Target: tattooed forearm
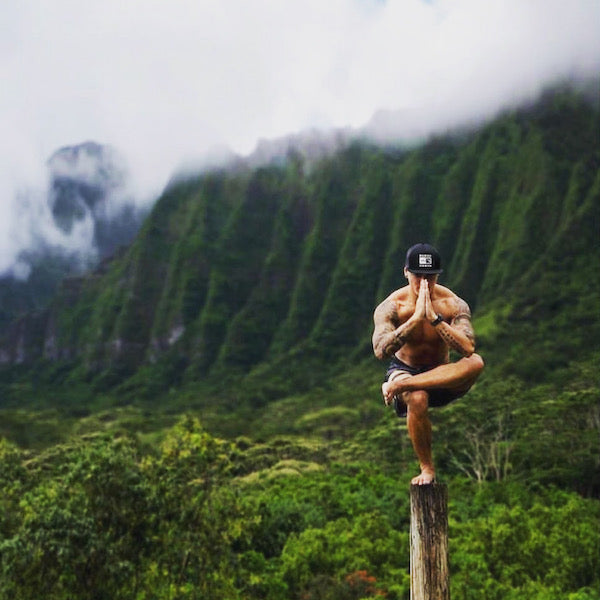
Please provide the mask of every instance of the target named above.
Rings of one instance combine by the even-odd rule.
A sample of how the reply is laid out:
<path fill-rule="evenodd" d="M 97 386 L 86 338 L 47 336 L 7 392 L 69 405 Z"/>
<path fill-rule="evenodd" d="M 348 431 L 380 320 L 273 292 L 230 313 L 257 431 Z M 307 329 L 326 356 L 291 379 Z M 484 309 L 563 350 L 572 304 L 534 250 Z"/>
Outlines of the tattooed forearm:
<path fill-rule="evenodd" d="M 452 320 L 452 325 L 445 323 L 440 324 L 437 328 L 438 333 L 450 348 L 458 352 L 464 356 L 469 356 L 475 351 L 475 338 L 473 329 L 468 315 L 460 315 Z"/>
<path fill-rule="evenodd" d="M 452 326 L 460 331 L 473 343 L 475 342 L 475 336 L 471 320 L 470 314 L 461 314 L 454 318 L 452 322 Z"/>
<path fill-rule="evenodd" d="M 387 357 L 391 356 L 405 344 L 406 340 L 406 335 L 402 328 L 397 329 L 386 334 L 382 334 L 374 343 L 375 354 Z"/>
<path fill-rule="evenodd" d="M 408 322 L 398 325 L 397 309 L 395 302 L 385 301 L 376 310 L 374 315 L 375 327 L 372 342 L 375 355 L 381 359 L 391 356 L 406 343 L 407 337 L 414 324 Z"/>

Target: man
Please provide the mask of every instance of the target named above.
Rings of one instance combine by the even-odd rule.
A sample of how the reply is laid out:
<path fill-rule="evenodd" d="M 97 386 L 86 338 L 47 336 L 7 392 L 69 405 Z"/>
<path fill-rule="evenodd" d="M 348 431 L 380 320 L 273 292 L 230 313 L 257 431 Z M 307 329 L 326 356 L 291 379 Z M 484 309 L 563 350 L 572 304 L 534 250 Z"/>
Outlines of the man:
<path fill-rule="evenodd" d="M 420 465 L 421 473 L 412 479 L 412 485 L 424 485 L 434 482 L 435 472 L 432 454 L 432 429 L 428 414 L 428 406 L 444 406 L 467 392 L 483 369 L 484 364 L 481 357 L 474 353 L 475 341 L 469 305 L 449 289 L 436 283 L 442 270 L 440 254 L 430 244 L 416 244 L 407 251 L 404 272 L 409 284 L 395 291 L 376 308 L 374 315 L 373 349 L 378 360 L 392 358 L 382 389 L 385 405 L 393 404 L 398 417 L 407 417 L 408 432 Z M 449 362 L 450 348 L 463 356 L 456 362 Z"/>

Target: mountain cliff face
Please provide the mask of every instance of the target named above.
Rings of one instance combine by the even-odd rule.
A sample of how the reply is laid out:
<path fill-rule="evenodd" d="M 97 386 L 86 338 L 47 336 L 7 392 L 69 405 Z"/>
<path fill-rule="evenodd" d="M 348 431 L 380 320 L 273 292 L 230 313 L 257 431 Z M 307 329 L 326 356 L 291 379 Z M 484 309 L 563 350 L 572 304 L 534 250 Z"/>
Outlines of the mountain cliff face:
<path fill-rule="evenodd" d="M 49 188 L 39 195 L 44 206 L 38 206 L 34 200 L 29 201 L 36 212 L 25 227 L 30 228 L 31 246 L 22 249 L 18 257 L 18 267 L 0 277 L 0 334 L 4 332 L 8 324 L 17 317 L 46 307 L 56 291 L 57 286 L 64 277 L 79 274 L 115 254 L 120 247 L 131 244 L 147 211 L 136 206 L 127 189 L 128 177 L 124 161 L 112 147 L 86 141 L 79 145 L 63 147 L 55 152 L 47 162 Z M 14 338 L 15 327 L 8 335 Z M 22 322 L 16 328 L 28 327 Z"/>
<path fill-rule="evenodd" d="M 92 377 L 111 375 L 110 381 L 122 381 L 145 365 L 164 365 L 168 381 L 195 380 L 235 371 L 245 375 L 266 368 L 289 370 L 290 361 L 314 359 L 316 367 L 335 354 L 358 358 L 368 355 L 372 308 L 403 281 L 402 269 L 406 247 L 425 240 L 438 246 L 445 262 L 441 283 L 449 286 L 470 303 L 478 320 L 482 347 L 490 353 L 502 353 L 519 368 L 519 353 L 538 343 L 552 326 L 560 335 L 560 355 L 580 341 L 572 327 L 585 327 L 590 339 L 597 340 L 600 260 L 597 248 L 600 201 L 599 110 L 570 92 L 556 92 L 543 97 L 535 106 L 503 115 L 477 132 L 436 138 L 413 150 L 381 149 L 357 142 L 308 166 L 301 157 L 290 154 L 284 164 L 209 173 L 172 184 L 160 198 L 128 251 L 93 274 L 65 281 L 48 310 L 14 323 L 0 349 L 0 361 L 5 364 L 68 360 Z M 546 348 L 550 365 L 557 348 Z M 515 327 L 528 334 L 525 342 Z"/>
<path fill-rule="evenodd" d="M 76 225 L 88 220 L 91 225 L 91 246 L 100 259 L 111 256 L 119 246 L 130 243 L 139 228 L 141 216 L 132 199 L 127 197 L 127 172 L 123 160 L 113 148 L 92 142 L 87 142 L 74 146 L 67 146 L 56 151 L 47 162 L 50 175 L 49 200 L 55 224 L 65 233 L 70 233 Z"/>

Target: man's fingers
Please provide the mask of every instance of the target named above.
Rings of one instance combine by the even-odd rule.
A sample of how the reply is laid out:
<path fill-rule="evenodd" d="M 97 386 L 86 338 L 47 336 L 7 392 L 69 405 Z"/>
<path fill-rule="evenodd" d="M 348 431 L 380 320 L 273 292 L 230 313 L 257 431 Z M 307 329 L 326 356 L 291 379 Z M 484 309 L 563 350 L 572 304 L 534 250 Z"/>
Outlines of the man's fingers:
<path fill-rule="evenodd" d="M 422 301 L 424 301 L 427 295 L 427 284 L 426 280 L 422 279 L 420 285 L 418 299 Z"/>
<path fill-rule="evenodd" d="M 430 294 L 428 293 L 426 296 L 426 304 L 429 308 L 430 307 L 432 306 L 432 302 Z"/>

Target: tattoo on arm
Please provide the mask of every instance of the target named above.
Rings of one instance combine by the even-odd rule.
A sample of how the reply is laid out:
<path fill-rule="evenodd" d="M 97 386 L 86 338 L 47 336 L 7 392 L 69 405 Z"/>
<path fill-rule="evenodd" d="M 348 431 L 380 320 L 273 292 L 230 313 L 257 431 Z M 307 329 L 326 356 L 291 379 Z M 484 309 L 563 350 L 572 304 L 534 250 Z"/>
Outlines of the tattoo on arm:
<path fill-rule="evenodd" d="M 383 358 L 391 356 L 400 348 L 405 344 L 409 327 L 405 326 L 406 324 L 397 325 L 398 320 L 396 303 L 388 299 L 378 306 L 374 314 L 375 328 L 372 341 L 375 354 L 378 358 Z"/>
<path fill-rule="evenodd" d="M 391 335 L 390 339 L 384 350 L 386 355 L 390 355 L 394 353 L 401 347 L 405 344 L 406 338 L 403 331 L 399 330 L 395 330 Z"/>
<path fill-rule="evenodd" d="M 467 356 L 473 353 L 475 346 L 475 337 L 473 328 L 471 322 L 471 314 L 467 303 L 461 300 L 458 313 L 454 317 L 448 327 L 443 326 L 438 328 L 438 333 L 450 348 L 458 352 L 464 356 Z"/>
<path fill-rule="evenodd" d="M 438 330 L 439 334 L 449 347 L 463 355 L 472 354 L 470 348 L 466 348 L 463 340 L 460 340 L 455 329 L 454 330 L 452 325 L 448 327 L 439 327 Z M 473 344 L 473 340 L 472 336 L 466 336 L 471 345 Z M 462 332 L 465 333 L 464 329 Z"/>

